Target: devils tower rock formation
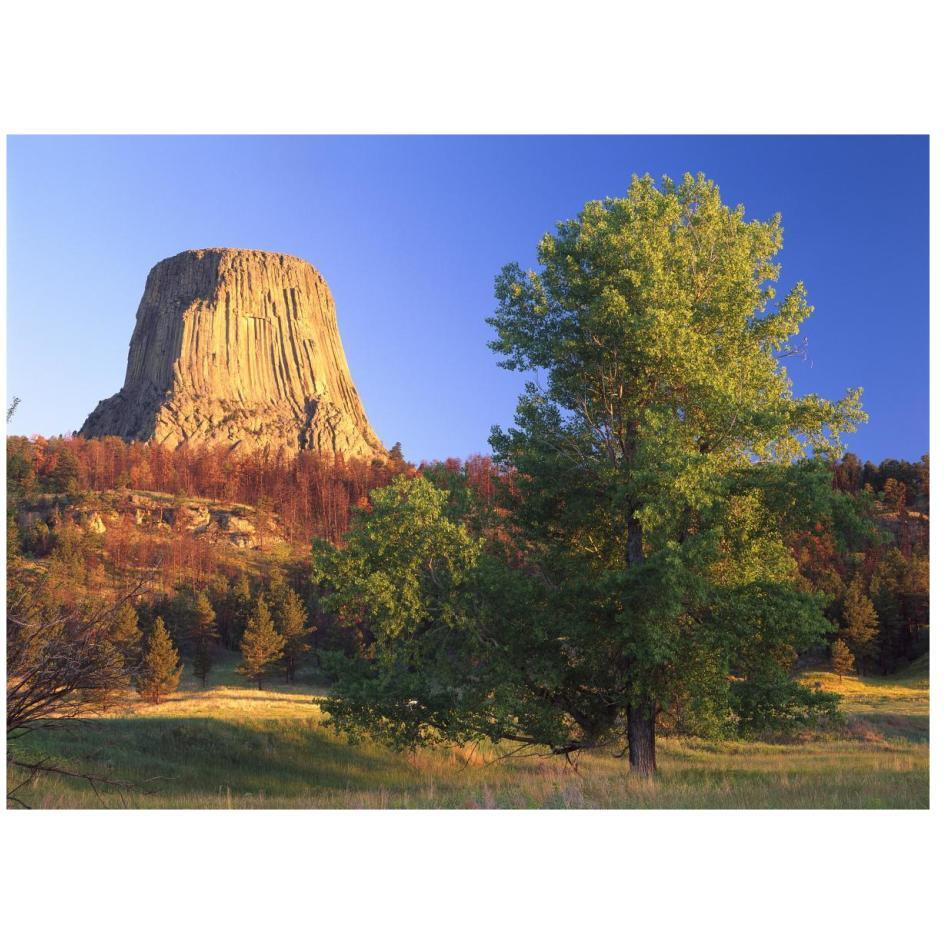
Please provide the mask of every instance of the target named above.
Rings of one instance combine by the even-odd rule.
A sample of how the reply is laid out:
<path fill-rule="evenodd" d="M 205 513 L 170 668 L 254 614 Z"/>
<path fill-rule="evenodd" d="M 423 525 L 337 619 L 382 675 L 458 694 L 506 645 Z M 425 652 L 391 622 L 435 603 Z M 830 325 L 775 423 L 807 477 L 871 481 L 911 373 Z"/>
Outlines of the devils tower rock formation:
<path fill-rule="evenodd" d="M 334 301 L 324 279 L 310 264 L 298 258 L 270 252 L 228 249 L 189 250 L 160 262 L 149 273 L 131 341 L 124 385 L 119 393 L 99 403 L 78 433 L 85 437 L 116 435 L 128 440 L 152 440 L 170 447 L 191 443 L 291 450 L 307 449 L 366 458 L 385 454 L 370 426 L 350 376 L 338 331 Z"/>

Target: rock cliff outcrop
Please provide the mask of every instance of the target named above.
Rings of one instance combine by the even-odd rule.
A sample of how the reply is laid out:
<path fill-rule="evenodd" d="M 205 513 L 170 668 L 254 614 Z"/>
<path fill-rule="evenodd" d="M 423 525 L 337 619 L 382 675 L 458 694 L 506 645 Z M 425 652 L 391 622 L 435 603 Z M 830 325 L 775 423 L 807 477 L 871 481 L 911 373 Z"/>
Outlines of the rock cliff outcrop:
<path fill-rule="evenodd" d="M 38 495 L 20 502 L 16 510 L 17 524 L 23 534 L 34 534 L 38 524 L 55 533 L 67 523 L 93 535 L 103 535 L 111 530 L 129 526 L 143 534 L 157 535 L 184 532 L 205 538 L 211 544 L 221 544 L 255 550 L 286 544 L 279 522 L 275 517 L 243 504 L 197 498 L 185 499 L 164 493 L 123 490 L 110 490 L 88 495 L 77 501 L 64 494 Z"/>
<path fill-rule="evenodd" d="M 160 262 L 149 273 L 131 341 L 124 385 L 119 393 L 99 403 L 78 433 L 85 437 L 116 435 L 128 440 L 152 440 L 173 448 L 183 443 L 222 444 L 230 447 L 305 450 L 362 457 L 384 456 L 383 447 L 370 426 L 350 375 L 339 335 L 334 302 L 324 278 L 306 261 L 282 254 L 252 250 L 210 249 L 187 251 Z"/>

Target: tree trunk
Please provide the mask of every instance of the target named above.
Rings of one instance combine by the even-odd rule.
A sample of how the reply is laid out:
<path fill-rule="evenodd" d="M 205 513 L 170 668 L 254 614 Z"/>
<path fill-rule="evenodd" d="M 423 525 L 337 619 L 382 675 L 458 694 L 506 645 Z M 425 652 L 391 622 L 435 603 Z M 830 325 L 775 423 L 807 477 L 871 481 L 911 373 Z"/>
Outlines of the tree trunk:
<path fill-rule="evenodd" d="M 642 527 L 635 516 L 636 507 L 630 503 L 627 514 L 627 533 L 625 549 L 625 561 L 628 569 L 644 560 Z"/>
<path fill-rule="evenodd" d="M 653 703 L 645 702 L 635 705 L 631 704 L 627 705 L 627 736 L 631 769 L 635 774 L 651 779 L 656 771 L 655 736 L 655 721 L 656 709 Z M 642 527 L 635 516 L 636 508 L 630 501 L 627 511 L 627 532 L 625 550 L 625 560 L 627 569 L 633 568 L 644 560 Z M 631 673 L 631 665 L 626 667 Z"/>
<path fill-rule="evenodd" d="M 653 703 L 646 703 L 639 705 L 627 705 L 627 735 L 631 770 L 641 777 L 652 778 L 656 773 L 655 723 L 656 709 Z"/>

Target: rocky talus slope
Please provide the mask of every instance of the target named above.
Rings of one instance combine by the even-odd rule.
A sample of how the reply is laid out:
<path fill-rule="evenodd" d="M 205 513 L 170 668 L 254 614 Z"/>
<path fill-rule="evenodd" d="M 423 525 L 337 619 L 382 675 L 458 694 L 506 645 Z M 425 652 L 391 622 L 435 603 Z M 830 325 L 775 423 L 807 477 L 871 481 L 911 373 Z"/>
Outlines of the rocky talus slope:
<path fill-rule="evenodd" d="M 252 250 L 208 249 L 187 251 L 160 262 L 149 273 L 131 341 L 124 385 L 119 393 L 99 403 L 78 433 L 85 437 L 116 435 L 128 440 L 152 440 L 172 448 L 185 442 L 257 449 L 317 450 L 323 453 L 371 458 L 385 453 L 370 425 L 351 378 L 339 335 L 334 301 L 323 277 L 306 261 L 282 254 Z"/>

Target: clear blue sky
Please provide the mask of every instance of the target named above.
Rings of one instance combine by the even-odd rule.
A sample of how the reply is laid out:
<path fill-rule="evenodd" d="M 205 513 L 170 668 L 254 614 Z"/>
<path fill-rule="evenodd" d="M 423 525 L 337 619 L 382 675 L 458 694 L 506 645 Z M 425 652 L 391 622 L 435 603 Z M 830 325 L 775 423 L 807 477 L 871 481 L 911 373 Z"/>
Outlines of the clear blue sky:
<path fill-rule="evenodd" d="M 789 364 L 797 391 L 838 397 L 850 386 L 863 386 L 871 421 L 848 442 L 862 458 L 917 458 L 929 448 L 928 142 L 925 137 L 79 137 L 8 138 L 8 395 L 23 399 L 9 432 L 50 435 L 75 431 L 98 401 L 120 389 L 137 306 L 151 265 L 184 249 L 223 246 L 277 250 L 307 258 L 324 274 L 335 296 L 343 343 L 370 420 L 386 445 L 402 440 L 406 457 L 415 461 L 485 452 L 491 424 L 509 425 L 525 376 L 500 370 L 487 346 L 494 275 L 509 260 L 533 265 L 539 237 L 590 199 L 623 194 L 633 172 L 675 176 L 701 170 L 719 183 L 725 203 L 743 203 L 750 217 L 765 218 L 780 210 L 785 230 L 781 287 L 803 279 L 816 311 L 808 323 L 809 357 Z"/>

